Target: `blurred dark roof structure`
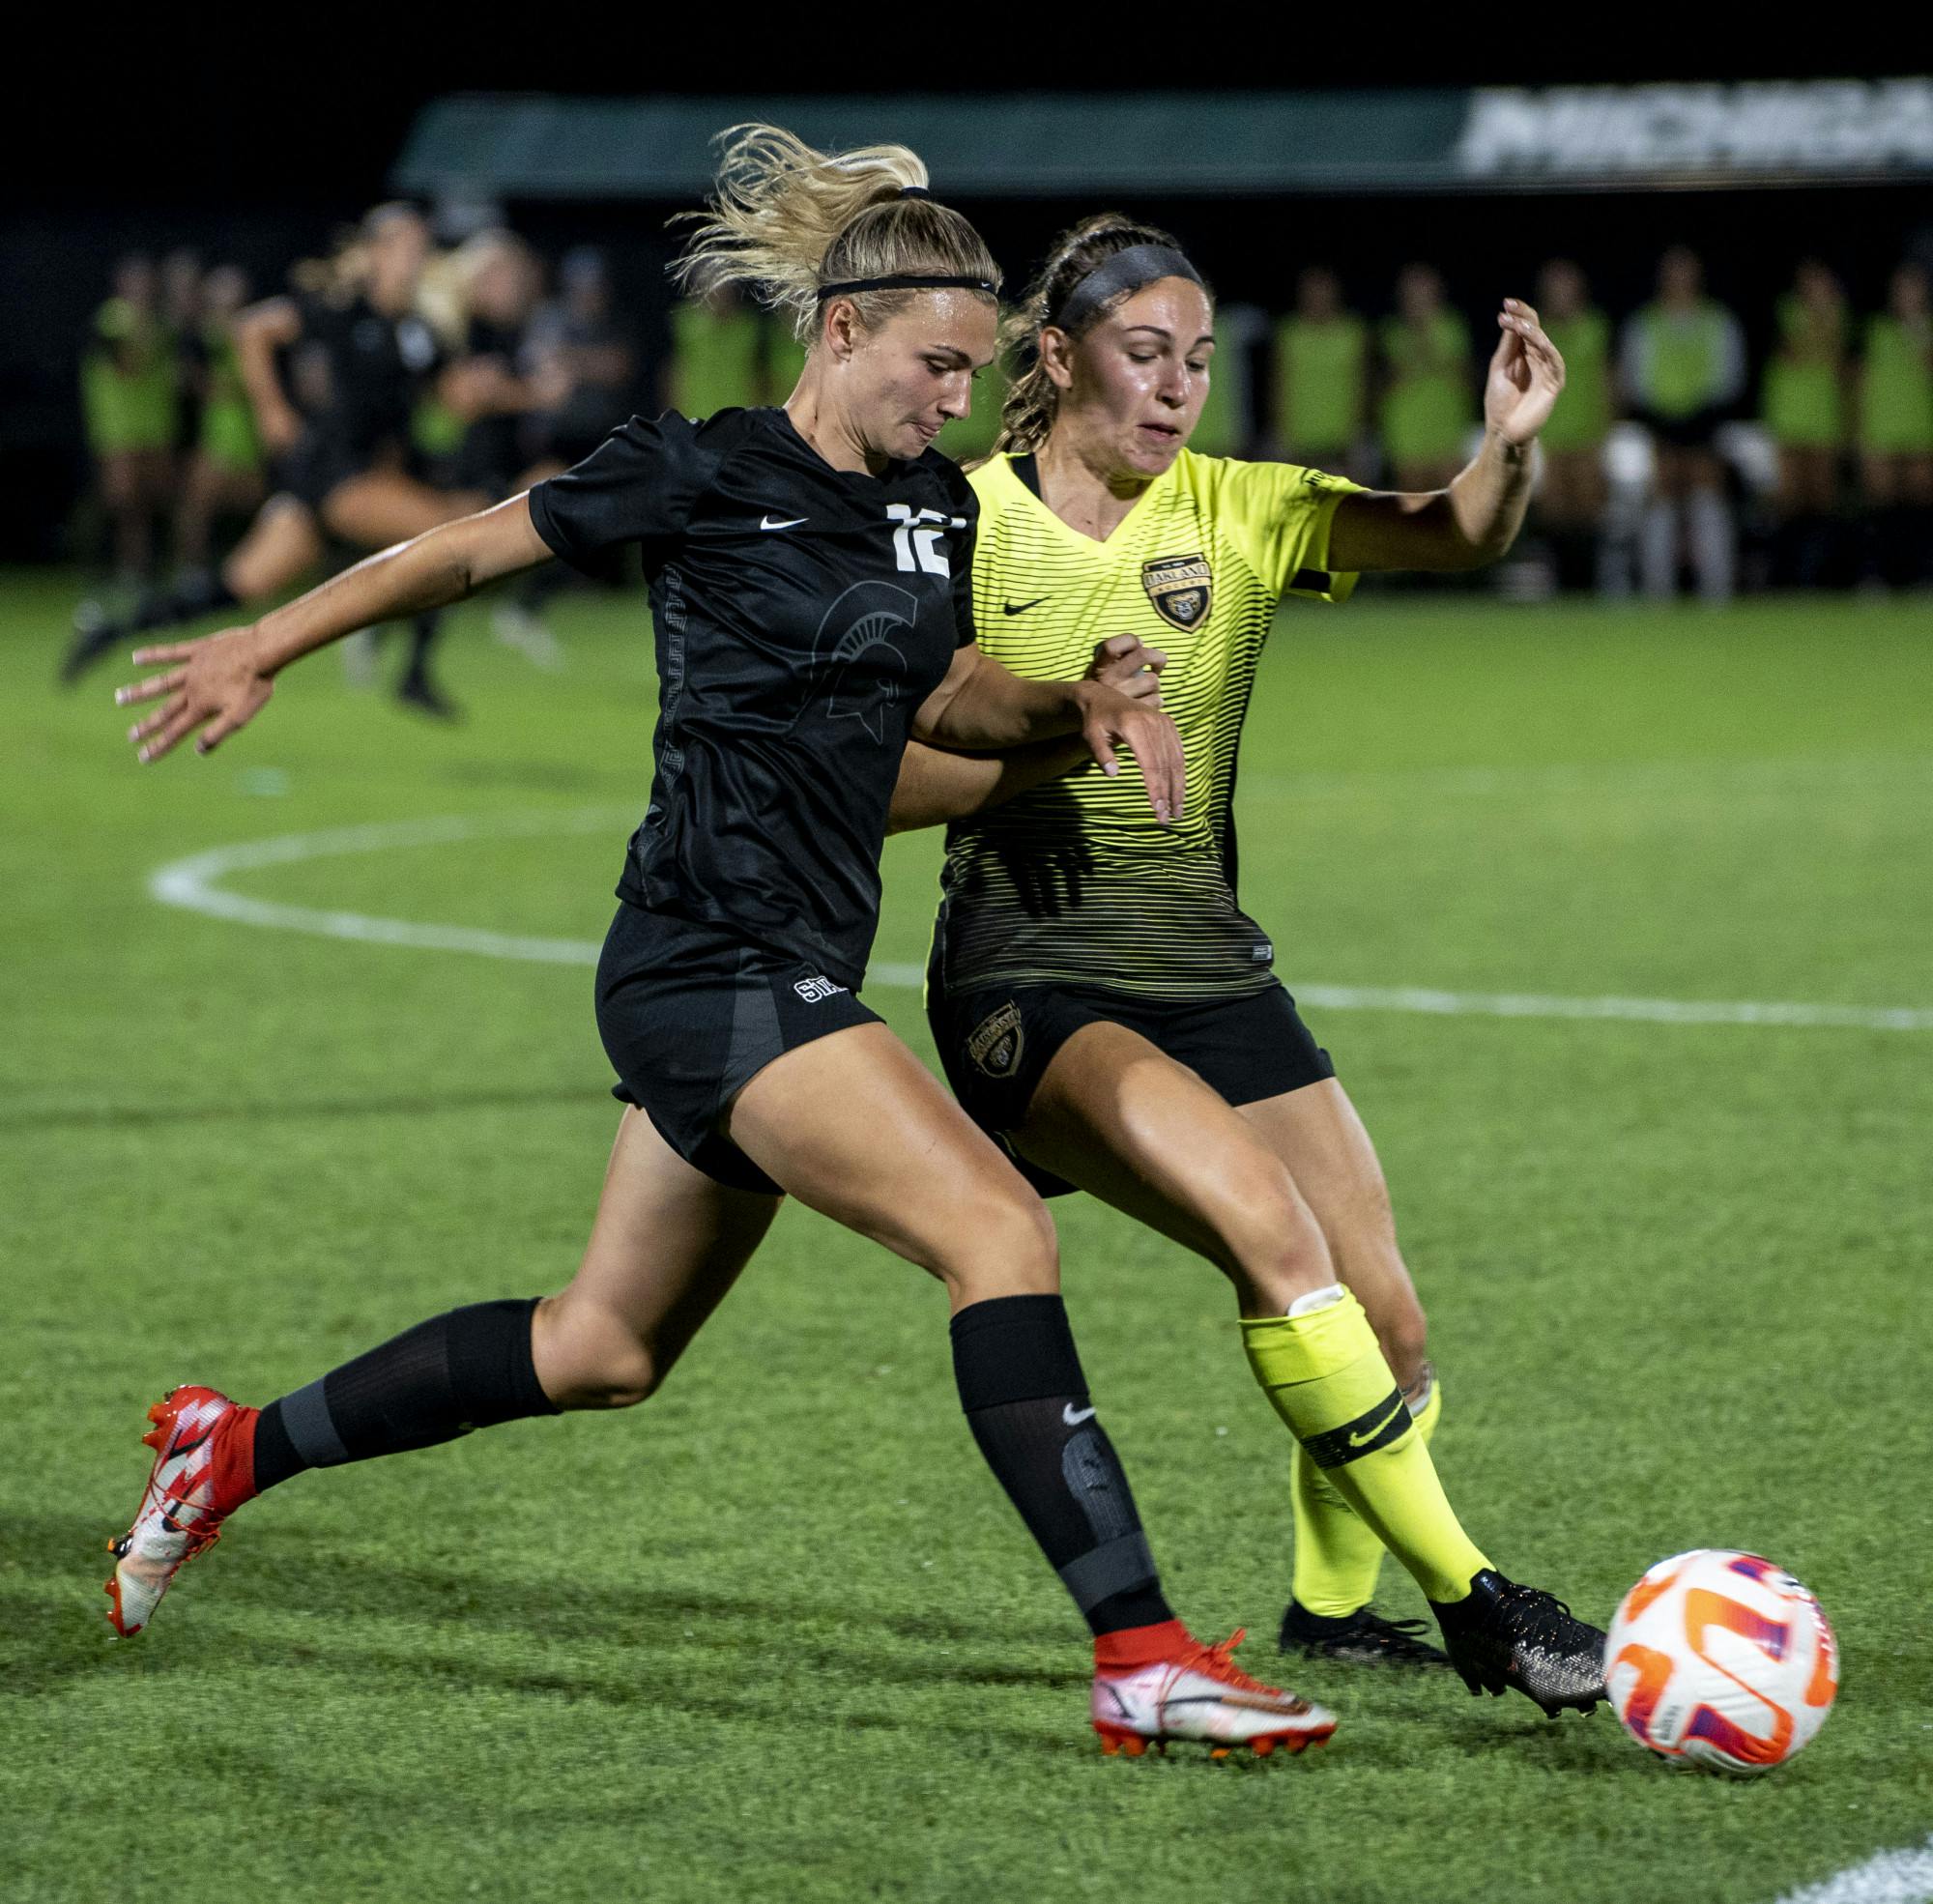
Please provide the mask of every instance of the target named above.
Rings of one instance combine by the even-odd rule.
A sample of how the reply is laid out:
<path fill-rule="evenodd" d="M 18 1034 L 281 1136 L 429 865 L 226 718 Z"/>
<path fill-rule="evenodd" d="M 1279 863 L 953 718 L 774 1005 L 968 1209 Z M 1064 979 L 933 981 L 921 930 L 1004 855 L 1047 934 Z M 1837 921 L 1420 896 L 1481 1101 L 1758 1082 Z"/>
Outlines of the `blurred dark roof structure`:
<path fill-rule="evenodd" d="M 750 118 L 783 124 L 813 143 L 835 148 L 893 139 L 918 148 L 941 191 L 965 198 L 1038 198 L 1132 190 L 1174 196 L 1699 185 L 1801 184 L 1933 175 L 1933 78 L 1910 78 L 1405 91 L 995 95 L 946 98 L 880 95 L 595 98 L 474 94 L 438 99 L 419 115 L 390 177 L 407 193 L 538 199 L 693 199 L 710 183 L 714 134 Z"/>

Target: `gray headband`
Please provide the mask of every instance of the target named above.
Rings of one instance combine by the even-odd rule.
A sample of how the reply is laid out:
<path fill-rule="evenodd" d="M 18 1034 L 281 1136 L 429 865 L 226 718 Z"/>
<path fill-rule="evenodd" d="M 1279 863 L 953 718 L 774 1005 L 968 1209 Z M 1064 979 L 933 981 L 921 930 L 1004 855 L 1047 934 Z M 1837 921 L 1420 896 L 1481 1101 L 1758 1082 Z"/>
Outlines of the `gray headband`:
<path fill-rule="evenodd" d="M 1109 257 L 1081 279 L 1064 298 L 1057 311 L 1050 312 L 1045 322 L 1073 334 L 1109 301 L 1124 291 L 1132 294 L 1164 277 L 1178 276 L 1200 285 L 1201 276 L 1183 252 L 1167 245 L 1148 243 L 1132 245 Z"/>

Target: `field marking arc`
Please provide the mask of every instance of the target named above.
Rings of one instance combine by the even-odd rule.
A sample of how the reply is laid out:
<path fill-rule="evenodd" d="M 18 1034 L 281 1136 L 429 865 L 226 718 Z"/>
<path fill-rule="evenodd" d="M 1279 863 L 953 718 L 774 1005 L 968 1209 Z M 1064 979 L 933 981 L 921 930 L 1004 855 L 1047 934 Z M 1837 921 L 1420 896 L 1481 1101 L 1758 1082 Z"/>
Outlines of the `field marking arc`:
<path fill-rule="evenodd" d="M 1933 1897 L 1933 1835 L 1922 1846 L 1882 1852 L 1817 1884 L 1783 1893 L 1775 1904 L 1924 1904 Z"/>
<path fill-rule="evenodd" d="M 632 809 L 597 808 L 434 818 L 288 834 L 218 847 L 164 864 L 148 875 L 147 891 L 159 903 L 234 923 L 362 942 L 529 962 L 581 966 L 596 964 L 598 942 L 547 938 L 265 901 L 227 891 L 218 882 L 237 873 L 325 858 L 498 838 L 542 838 L 608 832 L 633 822 Z M 1673 1024 L 1739 1024 L 1898 1031 L 1933 1031 L 1933 1009 L 1770 1001 L 1680 1000 L 1643 997 L 1466 993 L 1417 987 L 1367 987 L 1307 983 L 1294 987 L 1298 1002 L 1321 1010 L 1374 1010 L 1426 1015 L 1634 1021 Z M 888 962 L 870 967 L 869 984 L 917 989 L 924 978 L 919 965 Z"/>

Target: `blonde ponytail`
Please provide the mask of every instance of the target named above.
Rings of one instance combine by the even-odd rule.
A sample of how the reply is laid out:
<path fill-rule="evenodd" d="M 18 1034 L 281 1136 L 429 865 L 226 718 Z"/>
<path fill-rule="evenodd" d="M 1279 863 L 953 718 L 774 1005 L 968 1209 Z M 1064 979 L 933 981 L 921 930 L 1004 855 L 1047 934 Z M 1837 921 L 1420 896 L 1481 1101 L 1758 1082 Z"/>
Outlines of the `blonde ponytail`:
<path fill-rule="evenodd" d="M 727 285 L 743 285 L 767 306 L 790 316 L 795 335 L 809 343 L 817 333 L 821 285 L 906 274 L 970 276 L 997 289 L 999 274 L 984 242 L 965 216 L 924 195 L 929 174 L 921 159 L 903 145 L 877 145 L 838 154 L 821 153 L 779 127 L 745 123 L 719 134 L 722 152 L 713 193 L 704 211 L 679 216 L 697 226 L 672 272 L 681 290 L 698 297 Z M 872 329 L 901 309 L 916 292 L 893 289 L 853 294 L 861 322 Z"/>
<path fill-rule="evenodd" d="M 289 281 L 298 289 L 336 303 L 349 303 L 369 276 L 369 246 L 386 225 L 403 218 L 424 223 L 421 212 L 406 201 L 389 201 L 373 207 L 353 226 L 339 231 L 329 257 L 300 261 L 289 270 Z"/>

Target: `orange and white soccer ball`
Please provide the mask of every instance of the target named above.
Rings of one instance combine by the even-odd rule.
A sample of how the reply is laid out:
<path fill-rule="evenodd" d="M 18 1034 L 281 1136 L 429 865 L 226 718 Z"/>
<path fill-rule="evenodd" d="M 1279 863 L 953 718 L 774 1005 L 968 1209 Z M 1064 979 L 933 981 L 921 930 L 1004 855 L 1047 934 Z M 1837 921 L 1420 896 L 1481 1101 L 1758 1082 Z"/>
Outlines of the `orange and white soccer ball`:
<path fill-rule="evenodd" d="M 1838 1689 L 1838 1657 L 1835 1637 L 1815 1598 L 1793 1576 L 1760 1556 L 1706 1548 L 1670 1556 L 1652 1567 L 1625 1597 L 1609 1628 L 1605 1654 L 1606 1685 L 1616 1716 L 1638 1743 L 1670 1759 L 1740 1776 L 1760 1774 L 1790 1759 L 1819 1732 Z"/>

